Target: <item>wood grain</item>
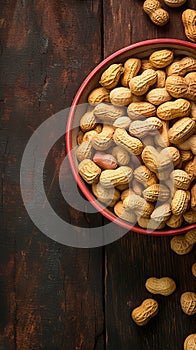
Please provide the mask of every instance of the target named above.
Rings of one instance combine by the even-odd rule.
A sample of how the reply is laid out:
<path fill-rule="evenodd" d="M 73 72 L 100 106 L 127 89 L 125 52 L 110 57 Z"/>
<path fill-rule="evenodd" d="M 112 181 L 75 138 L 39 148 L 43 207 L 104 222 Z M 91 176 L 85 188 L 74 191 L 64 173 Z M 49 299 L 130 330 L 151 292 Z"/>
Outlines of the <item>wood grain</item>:
<path fill-rule="evenodd" d="M 0 247 L 1 251 L 0 290 L 1 301 L 0 316 L 0 349 L 36 350 L 41 349 L 103 349 L 104 336 L 102 248 L 95 251 L 70 248 L 62 246 L 44 236 L 32 223 L 23 205 L 20 190 L 19 172 L 22 155 L 29 138 L 37 127 L 46 119 L 63 108 L 69 107 L 79 86 L 88 73 L 102 59 L 101 38 L 101 5 L 99 1 L 78 2 L 66 1 L 13 1 L 1 1 L 2 12 L 1 25 L 2 29 L 1 80 L 1 99 L 2 113 L 0 139 L 1 166 L 1 234 Z M 50 201 L 61 217 L 75 225 L 99 225 L 103 222 L 101 215 L 87 215 L 72 208 L 63 200 L 58 183 L 58 172 L 64 156 L 65 145 L 63 137 L 54 146 L 47 160 L 45 168 L 45 187 Z M 66 168 L 65 182 L 73 181 L 70 170 Z"/>

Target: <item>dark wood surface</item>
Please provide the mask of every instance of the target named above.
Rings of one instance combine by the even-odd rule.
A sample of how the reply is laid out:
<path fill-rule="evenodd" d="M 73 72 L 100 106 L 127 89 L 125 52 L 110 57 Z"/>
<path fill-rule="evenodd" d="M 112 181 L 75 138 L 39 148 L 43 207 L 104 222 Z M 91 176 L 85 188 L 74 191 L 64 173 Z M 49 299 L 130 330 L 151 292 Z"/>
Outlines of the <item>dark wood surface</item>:
<path fill-rule="evenodd" d="M 0 350 L 104 350 L 174 350 L 183 349 L 183 340 L 189 334 L 195 332 L 195 317 L 187 317 L 180 309 L 179 300 L 181 293 L 187 290 L 195 290 L 195 280 L 191 273 L 191 266 L 195 259 L 195 250 L 183 257 L 175 255 L 170 249 L 170 238 L 144 236 L 130 232 L 120 240 L 107 246 L 93 249 L 78 249 L 64 246 L 48 238 L 37 229 L 26 212 L 20 193 L 20 165 L 24 149 L 30 137 L 39 125 L 53 114 L 70 106 L 77 89 L 90 71 L 105 57 L 117 50 L 132 43 L 151 38 L 168 37 L 186 40 L 180 17 L 183 9 L 187 7 L 196 9 L 195 0 L 187 0 L 186 5 L 178 9 L 169 9 L 170 21 L 165 27 L 159 28 L 152 24 L 147 16 L 142 10 L 142 0 L 133 0 L 2 0 L 0 5 L 1 11 L 0 25 L 1 29 L 0 63 L 1 73 L 1 117 L 0 140 L 1 179 L 0 194 L 0 223 L 1 227 L 0 248 Z M 45 187 L 50 201 L 58 214 L 72 224 L 94 226 L 103 224 L 103 219 L 100 214 L 90 215 L 78 211 L 67 205 L 61 195 L 58 185 L 58 170 L 64 157 L 64 138 L 61 138 L 54 146 L 47 160 L 45 171 Z M 160 312 L 145 328 L 138 328 L 130 319 L 130 311 L 147 297 L 152 296 L 143 288 L 147 277 L 168 275 L 175 279 L 178 291 L 169 297 L 156 297 L 160 304 Z M 72 181 L 71 169 L 67 168 L 65 182 Z"/>

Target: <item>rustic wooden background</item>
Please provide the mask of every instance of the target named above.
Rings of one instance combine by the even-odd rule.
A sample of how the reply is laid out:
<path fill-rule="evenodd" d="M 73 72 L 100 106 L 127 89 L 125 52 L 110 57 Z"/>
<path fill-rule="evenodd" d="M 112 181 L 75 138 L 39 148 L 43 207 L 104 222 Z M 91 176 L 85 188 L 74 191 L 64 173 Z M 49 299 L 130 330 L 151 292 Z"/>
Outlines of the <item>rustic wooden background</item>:
<path fill-rule="evenodd" d="M 120 240 L 105 247 L 90 249 L 79 249 L 63 246 L 49 239 L 36 228 L 29 218 L 22 201 L 19 182 L 20 163 L 25 146 L 29 138 L 40 124 L 54 113 L 64 108 L 69 107 L 78 88 L 86 76 L 102 59 L 118 49 L 143 39 L 166 37 L 185 39 L 181 18 L 182 10 L 187 7 L 196 9 L 196 0 L 187 0 L 186 5 L 178 9 L 169 9 L 170 21 L 165 27 L 159 28 L 152 24 L 142 9 L 143 0 L 2 0 L 0 4 L 1 13 L 0 17 L 1 37 L 0 53 L 1 67 L 1 106 L 0 151 L 1 160 L 0 209 L 1 230 L 0 245 L 0 350 L 104 350 L 160 350 L 183 349 L 183 341 L 186 336 L 195 331 L 195 317 L 188 317 L 180 311 L 179 298 L 182 292 L 195 289 L 195 280 L 191 273 L 191 266 L 195 258 L 195 251 L 183 257 L 175 255 L 169 248 L 170 237 L 160 238 L 143 236 L 130 232 Z M 103 218 L 98 214 L 94 216 L 78 212 L 67 205 L 61 195 L 58 186 L 58 169 L 64 157 L 64 137 L 54 146 L 47 160 L 45 171 L 45 184 L 49 199 L 58 214 L 65 219 L 79 226 L 102 224 Z M 145 328 L 139 328 L 130 320 L 130 311 L 145 298 L 151 296 L 144 288 L 145 279 L 153 275 L 158 276 L 167 275 L 173 277 L 177 284 L 177 291 L 171 297 L 156 297 L 160 304 L 160 312 Z M 66 178 L 67 184 L 73 178 L 68 168 Z"/>

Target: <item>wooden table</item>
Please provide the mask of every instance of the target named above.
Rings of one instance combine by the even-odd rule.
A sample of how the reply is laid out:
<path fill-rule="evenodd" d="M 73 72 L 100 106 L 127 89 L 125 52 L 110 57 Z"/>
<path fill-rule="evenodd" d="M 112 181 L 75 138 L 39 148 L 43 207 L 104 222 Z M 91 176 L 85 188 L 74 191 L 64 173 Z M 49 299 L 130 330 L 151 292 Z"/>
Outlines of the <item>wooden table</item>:
<path fill-rule="evenodd" d="M 181 21 L 181 12 L 187 7 L 196 9 L 195 0 L 187 0 L 187 4 L 178 9 L 169 9 L 170 21 L 165 27 L 159 28 L 152 24 L 147 16 L 142 10 L 142 0 L 63 0 L 2 0 L 0 25 L 2 30 L 1 55 L 1 100 L 2 114 L 0 134 L 1 172 L 1 196 L 0 212 L 1 224 L 0 253 L 1 259 L 0 282 L 0 350 L 74 350 L 160 350 L 183 349 L 183 341 L 188 334 L 195 332 L 195 317 L 190 317 L 182 313 L 179 303 L 181 292 L 195 289 L 195 281 L 190 269 L 195 257 L 194 251 L 183 257 L 177 255 L 170 250 L 170 238 L 145 236 L 130 232 L 121 239 L 107 246 L 91 249 L 80 249 L 64 246 L 48 238 L 33 224 L 26 211 L 21 197 L 20 186 L 20 165 L 24 149 L 31 135 L 47 118 L 61 110 L 69 107 L 78 88 L 87 75 L 104 57 L 125 46 L 145 39 L 166 37 L 186 39 Z M 64 156 L 64 137 L 61 137 L 51 150 L 46 162 L 44 176 L 45 186 L 49 201 L 59 216 L 77 226 L 86 225 L 90 227 L 104 224 L 101 214 L 91 215 L 80 212 L 67 205 L 61 194 L 58 184 L 58 171 Z M 153 276 L 168 276 L 175 278 L 178 290 L 169 297 L 156 296 L 160 306 L 160 312 L 146 327 L 140 328 L 134 324 L 130 318 L 130 311 L 144 299 L 151 296 L 144 287 L 146 278 Z M 67 183 L 73 180 L 69 167 L 65 175 Z"/>

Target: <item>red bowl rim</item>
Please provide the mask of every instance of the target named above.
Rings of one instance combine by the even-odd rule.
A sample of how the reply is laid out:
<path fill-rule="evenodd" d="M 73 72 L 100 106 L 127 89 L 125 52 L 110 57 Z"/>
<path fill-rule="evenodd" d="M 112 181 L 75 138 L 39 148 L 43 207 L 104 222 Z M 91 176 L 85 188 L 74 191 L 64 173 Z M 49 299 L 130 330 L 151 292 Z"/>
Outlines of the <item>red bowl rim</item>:
<path fill-rule="evenodd" d="M 158 39 L 152 39 L 139 42 L 133 44 L 123 48 L 115 52 L 106 58 L 102 61 L 90 72 L 77 91 L 71 106 L 70 111 L 68 117 L 66 128 L 66 146 L 67 154 L 71 169 L 78 186 L 82 192 L 92 205 L 102 214 L 108 219 L 113 222 L 127 229 L 141 234 L 159 236 L 164 236 L 180 234 L 184 233 L 192 229 L 196 229 L 196 224 L 192 224 L 181 228 L 172 229 L 164 230 L 166 229 L 153 231 L 134 226 L 133 226 L 127 222 L 123 221 L 119 218 L 118 218 L 111 212 L 101 205 L 93 196 L 87 188 L 83 182 L 77 171 L 72 153 L 72 126 L 75 110 L 83 91 L 87 86 L 92 77 L 99 72 L 99 70 L 113 59 L 126 52 L 130 50 L 144 46 L 154 45 L 159 44 L 163 44 L 180 45 L 189 48 L 195 49 L 196 45 L 192 43 L 182 40 L 166 38 L 162 38 Z"/>

